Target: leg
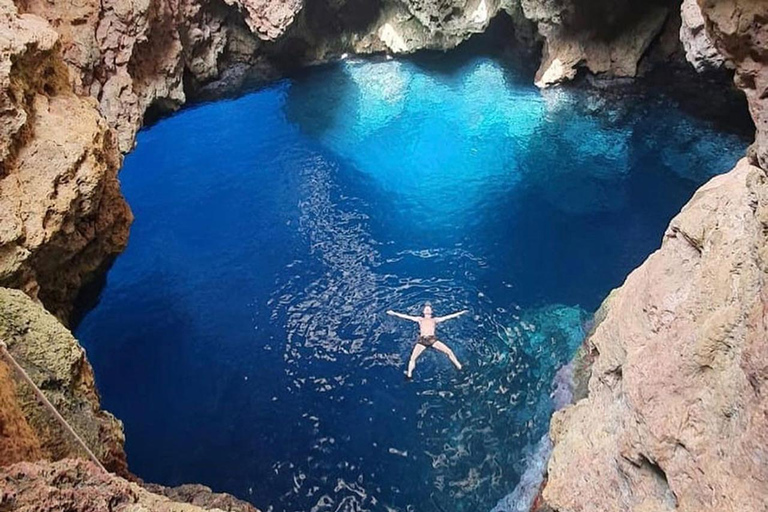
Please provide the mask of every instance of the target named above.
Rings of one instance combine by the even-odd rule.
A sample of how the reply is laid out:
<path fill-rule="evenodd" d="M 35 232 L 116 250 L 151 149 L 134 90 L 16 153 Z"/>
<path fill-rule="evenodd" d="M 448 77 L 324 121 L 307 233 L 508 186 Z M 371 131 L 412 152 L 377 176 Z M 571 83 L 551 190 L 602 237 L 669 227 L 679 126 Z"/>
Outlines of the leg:
<path fill-rule="evenodd" d="M 432 346 L 437 350 L 447 355 L 451 362 L 455 365 L 457 369 L 461 370 L 462 366 L 451 349 L 443 343 L 437 340 Z"/>
<path fill-rule="evenodd" d="M 412 374 L 415 367 L 416 361 L 421 354 L 422 354 L 427 347 L 418 343 L 415 344 L 410 357 L 407 368 L 406 375 L 408 378 L 412 378 Z"/>

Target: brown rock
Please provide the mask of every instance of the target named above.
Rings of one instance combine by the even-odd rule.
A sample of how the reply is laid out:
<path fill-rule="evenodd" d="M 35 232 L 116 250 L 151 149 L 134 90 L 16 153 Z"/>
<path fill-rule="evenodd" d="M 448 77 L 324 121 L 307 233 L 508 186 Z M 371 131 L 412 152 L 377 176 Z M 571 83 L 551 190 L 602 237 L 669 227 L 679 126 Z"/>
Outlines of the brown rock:
<path fill-rule="evenodd" d="M 683 0 L 681 7 L 681 26 L 679 36 L 685 50 L 686 60 L 691 63 L 698 72 L 703 72 L 721 68 L 725 66 L 726 60 L 718 51 L 706 30 L 705 21 L 700 8 L 696 0 Z"/>
<path fill-rule="evenodd" d="M 151 107 L 163 111 L 175 110 L 185 102 L 184 79 L 185 69 L 189 74 L 190 80 L 203 83 L 220 76 L 220 62 L 226 52 L 248 61 L 253 55 L 244 56 L 229 51 L 229 40 L 257 39 L 248 32 L 242 19 L 232 18 L 225 4 L 206 0 L 86 0 L 75 6 L 65 3 L 42 0 L 23 0 L 23 8 L 48 20 L 60 33 L 63 57 L 70 70 L 71 82 L 76 93 L 96 97 L 100 111 L 117 134 L 119 148 L 123 153 L 132 149 L 136 133 L 143 123 L 145 112 Z M 248 3 L 258 12 L 248 19 L 255 29 L 265 29 L 258 35 L 277 34 L 277 27 L 268 24 L 276 21 L 283 2 L 269 2 L 275 9 L 265 10 L 254 7 L 260 2 Z M 258 24 L 258 13 L 264 17 L 262 25 Z"/>
<path fill-rule="evenodd" d="M 153 493 L 167 497 L 176 502 L 187 503 L 207 509 L 214 509 L 226 512 L 259 512 L 253 506 L 234 497 L 225 493 L 215 493 L 209 488 L 205 486 L 197 484 L 187 484 L 171 488 L 154 484 L 141 484 L 145 489 Z"/>
<path fill-rule="evenodd" d="M 745 92 L 753 120 L 757 129 L 754 150 L 754 159 L 763 169 L 768 169 L 768 2 L 760 0 L 699 0 L 699 6 L 706 22 L 707 32 L 720 53 L 733 63 L 736 71 L 735 78 L 736 85 Z"/>
<path fill-rule="evenodd" d="M 582 66 L 594 74 L 612 77 L 636 77 L 639 62 L 651 44 L 661 34 L 670 8 L 666 2 L 651 2 L 640 4 L 625 1 L 613 2 L 585 2 L 577 0 L 520 0 L 525 17 L 535 22 L 544 41 L 543 59 L 536 76 L 535 83 L 540 87 L 546 87 L 573 79 Z"/>
<path fill-rule="evenodd" d="M 54 317 L 20 291 L 0 288 L 0 339 L 6 341 L 11 354 L 107 468 L 123 475 L 128 475 L 124 446 L 124 437 L 121 423 L 109 413 L 101 409 L 91 367 L 82 348 L 67 329 Z M 15 393 L 7 390 L 8 404 L 16 403 L 46 457 L 56 460 L 68 457 L 84 456 L 81 449 L 46 408 L 42 407 L 27 384 L 16 378 Z M 23 442 L 32 448 L 28 456 L 34 458 L 39 454 L 34 448 L 34 443 Z M 28 433 L 18 420 L 18 431 Z"/>
<path fill-rule="evenodd" d="M 41 300 L 63 319 L 68 313 L 74 296 L 84 279 L 125 246 L 131 215 L 121 195 L 117 178 L 120 157 L 112 134 L 91 100 L 78 97 L 69 90 L 66 70 L 59 57 L 56 46 L 57 34 L 40 18 L 28 14 L 18 15 L 9 0 L 0 0 L 0 97 L 3 107 L 0 116 L 1 143 L 0 184 L 0 285 L 16 287 Z"/>
<path fill-rule="evenodd" d="M 43 459 L 45 454 L 40 445 L 39 439 L 28 423 L 18 402 L 15 382 L 11 377 L 10 370 L 4 362 L 0 360 L 0 466 L 8 465 L 25 460 L 38 460 Z"/>
<path fill-rule="evenodd" d="M 589 397 L 553 416 L 550 435 L 556 445 L 549 465 L 549 480 L 543 496 L 555 510 L 564 511 L 763 511 L 768 510 L 768 403 L 768 239 L 768 184 L 765 172 L 743 159 L 732 172 L 715 178 L 701 188 L 669 226 L 661 248 L 627 278 L 606 304 L 606 314 L 589 340 L 596 355 L 589 384 Z"/>
<path fill-rule="evenodd" d="M 285 32 L 303 6 L 303 0 L 288 0 L 277 2 L 270 0 L 224 0 L 227 4 L 237 6 L 245 15 L 245 20 L 252 32 L 262 39 L 268 41 L 277 39 Z"/>
<path fill-rule="evenodd" d="M 92 463 L 80 460 L 67 459 L 59 462 L 20 463 L 0 469 L 0 510 L 12 510 L 20 512 L 66 511 L 71 512 L 100 512 L 108 510 L 114 512 L 203 512 L 207 510 L 234 512 L 259 512 L 250 505 L 230 497 L 233 508 L 222 509 L 176 501 L 144 489 L 137 484 L 101 471 Z"/>

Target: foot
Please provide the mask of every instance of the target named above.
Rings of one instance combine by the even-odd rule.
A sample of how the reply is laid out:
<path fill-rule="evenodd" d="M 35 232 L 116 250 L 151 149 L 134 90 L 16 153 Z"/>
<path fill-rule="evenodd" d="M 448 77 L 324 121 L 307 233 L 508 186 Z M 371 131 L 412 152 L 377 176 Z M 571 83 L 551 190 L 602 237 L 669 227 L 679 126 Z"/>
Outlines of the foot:
<path fill-rule="evenodd" d="M 456 365 L 455 365 L 457 369 L 457 370 L 461 371 L 463 367 L 461 363 L 456 363 Z"/>
<path fill-rule="evenodd" d="M 412 380 L 412 373 L 411 375 L 408 371 L 404 372 L 404 373 L 406 380 Z"/>

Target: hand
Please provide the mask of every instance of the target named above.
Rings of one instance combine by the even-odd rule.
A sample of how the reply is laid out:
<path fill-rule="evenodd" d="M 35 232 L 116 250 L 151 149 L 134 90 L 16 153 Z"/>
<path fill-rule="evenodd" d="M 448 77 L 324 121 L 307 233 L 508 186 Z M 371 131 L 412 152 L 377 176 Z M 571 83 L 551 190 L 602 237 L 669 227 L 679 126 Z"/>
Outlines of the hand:
<path fill-rule="evenodd" d="M 385 314 L 389 315 L 393 315 L 396 313 L 392 310 L 389 310 L 385 312 L 387 313 Z"/>

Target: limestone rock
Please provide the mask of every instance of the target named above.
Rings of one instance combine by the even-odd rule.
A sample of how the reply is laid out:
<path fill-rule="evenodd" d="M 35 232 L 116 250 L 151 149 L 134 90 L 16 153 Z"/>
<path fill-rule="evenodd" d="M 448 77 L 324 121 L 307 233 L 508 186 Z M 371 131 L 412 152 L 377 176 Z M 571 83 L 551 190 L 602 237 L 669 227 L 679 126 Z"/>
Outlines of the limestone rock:
<path fill-rule="evenodd" d="M 197 2 L 182 0 L 87 0 L 74 4 L 39 0 L 25 0 L 24 9 L 48 20 L 60 32 L 63 57 L 70 70 L 70 76 L 75 92 L 81 95 L 90 95 L 98 100 L 100 111 L 117 134 L 120 151 L 126 152 L 133 148 L 134 138 L 143 121 L 146 109 L 172 110 L 182 105 L 186 99 L 184 88 L 184 71 L 186 66 L 192 78 L 205 80 L 218 75 L 218 61 L 226 46 L 226 31 L 224 27 L 225 7 L 215 4 L 209 9 Z"/>
<path fill-rule="evenodd" d="M 282 35 L 290 25 L 303 6 L 303 0 L 288 0 L 277 2 L 270 0 L 224 0 L 227 4 L 237 6 L 245 15 L 245 20 L 252 32 L 262 39 L 268 41 L 276 39 Z"/>
<path fill-rule="evenodd" d="M 50 511 L 91 512 L 100 511 L 127 512 L 202 512 L 206 511 L 243 512 L 258 512 L 255 507 L 230 497 L 228 502 L 215 502 L 211 505 L 185 503 L 148 491 L 137 484 L 111 474 L 105 474 L 89 461 L 67 459 L 57 462 L 20 463 L 0 469 L 0 509 L 24 512 Z M 216 503 L 226 504 L 228 508 L 217 508 Z"/>
<path fill-rule="evenodd" d="M 589 340 L 595 358 L 587 398 L 555 415 L 549 432 L 555 444 L 543 498 L 557 511 L 688 511 L 692 512 L 765 511 L 768 504 L 768 378 L 768 180 L 765 172 L 742 159 L 733 171 L 705 183 L 669 226 L 660 249 L 635 270 L 604 305 L 605 315 Z"/>
<path fill-rule="evenodd" d="M 101 409 L 91 367 L 86 358 L 85 353 L 71 333 L 53 316 L 19 290 L 0 288 L 0 338 L 7 342 L 9 351 L 106 467 L 123 475 L 128 475 L 124 448 L 124 436 L 121 423 L 110 414 Z M 80 448 L 47 410 L 41 406 L 27 384 L 15 378 L 15 401 L 35 439 L 29 443 L 30 451 L 25 457 L 35 458 L 41 454 L 54 460 L 83 455 Z M 29 437 L 23 422 L 17 420 L 18 430 Z M 34 449 L 37 442 L 42 450 Z M 14 405 L 10 395 L 7 402 Z"/>
<path fill-rule="evenodd" d="M 26 419 L 18 401 L 16 386 L 9 369 L 4 362 L 0 360 L 0 466 L 9 465 L 20 461 L 39 460 L 44 458 L 45 454 L 40 445 L 40 441 Z"/>
<path fill-rule="evenodd" d="M 187 503 L 207 509 L 214 509 L 226 512 L 258 512 L 253 506 L 225 493 L 215 493 L 209 488 L 205 486 L 197 484 L 187 484 L 171 488 L 154 484 L 141 484 L 145 489 L 153 493 L 167 497 L 176 502 Z"/>
<path fill-rule="evenodd" d="M 753 151 L 754 159 L 763 169 L 768 169 L 768 2 L 760 0 L 700 0 L 699 4 L 707 26 L 707 30 L 719 52 L 735 65 L 735 83 L 746 94 L 751 114 L 757 130 Z"/>
<path fill-rule="evenodd" d="M 492 18 L 500 11 L 501 7 L 499 0 L 385 0 L 374 24 L 366 29 L 377 38 L 377 43 L 371 44 L 364 33 L 359 43 L 353 45 L 355 51 L 365 53 L 372 51 L 385 51 L 396 54 L 405 54 L 424 49 L 432 49 L 445 50 L 453 48 L 473 35 L 485 31 Z"/>
<path fill-rule="evenodd" d="M 681 18 L 680 39 L 685 50 L 686 59 L 691 63 L 698 72 L 702 72 L 722 68 L 725 64 L 725 59 L 715 47 L 714 43 L 707 33 L 704 18 L 696 0 L 683 0 L 681 7 Z"/>
<path fill-rule="evenodd" d="M 92 100 L 78 97 L 69 89 L 66 67 L 62 64 L 57 48 L 57 35 L 44 20 L 29 14 L 18 15 L 13 4 L 6 0 L 0 0 L 0 132 L 0 281 L 0 285 L 24 289 L 31 297 L 38 297 L 52 310 L 64 319 L 83 280 L 124 247 L 132 216 L 120 192 L 117 174 L 121 159 L 112 133 Z"/>
<path fill-rule="evenodd" d="M 665 2 L 652 2 L 640 4 L 628 1 L 608 2 L 603 1 L 587 2 L 576 0 L 520 0 L 525 17 L 535 22 L 544 41 L 543 59 L 535 78 L 536 86 L 546 87 L 573 79 L 582 67 L 595 74 L 613 77 L 636 77 L 639 62 L 651 44 L 662 31 L 670 8 Z"/>

